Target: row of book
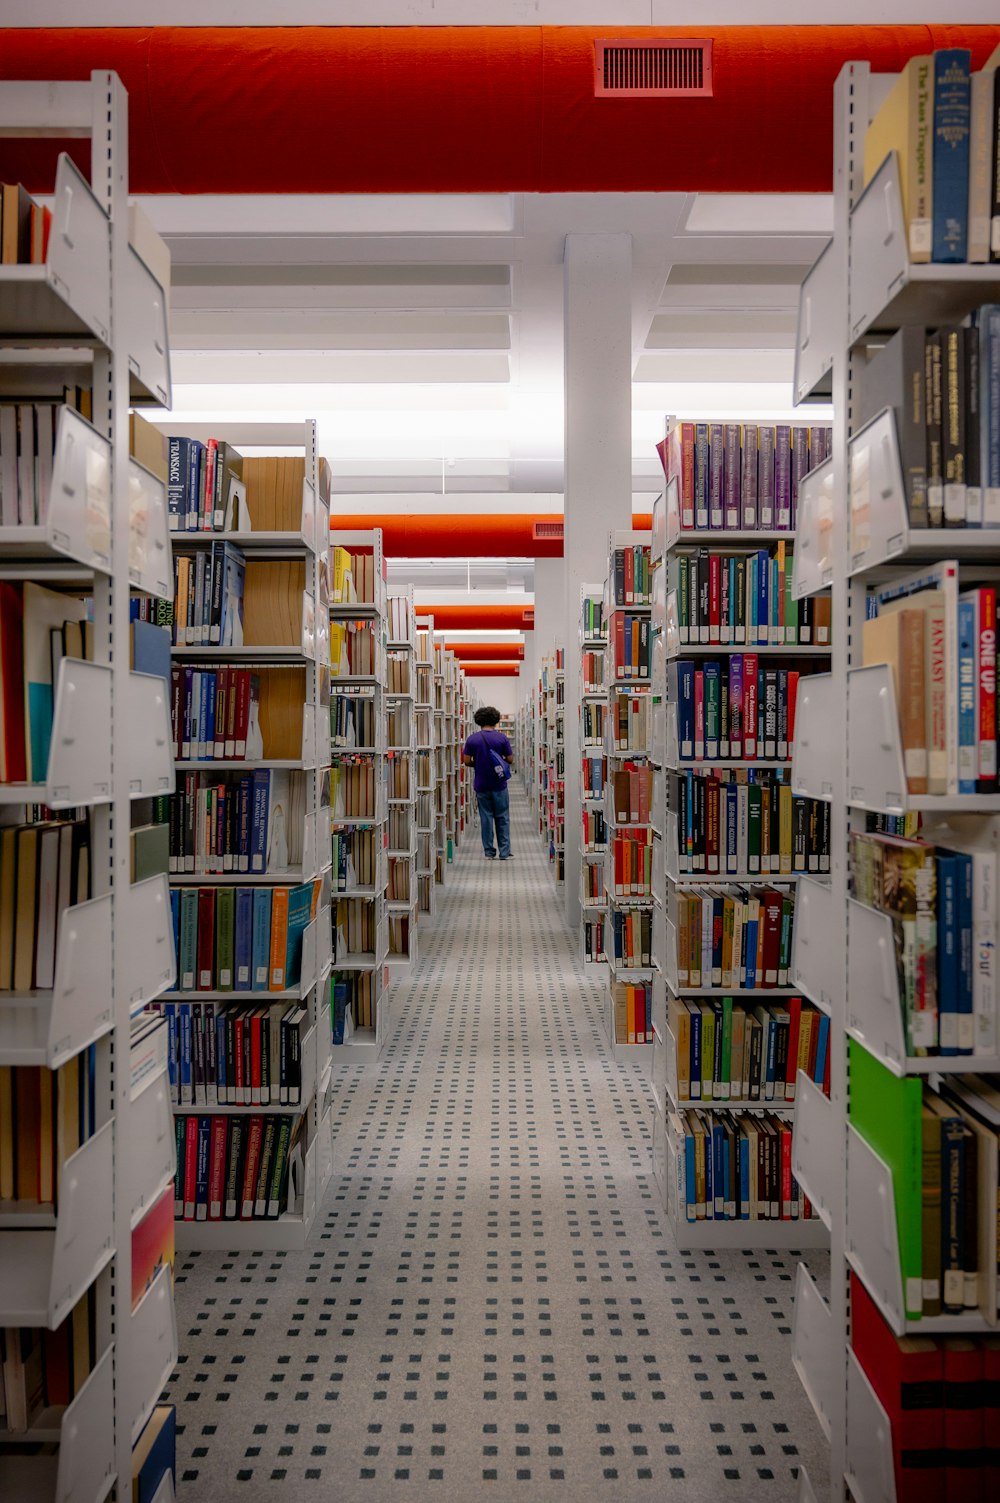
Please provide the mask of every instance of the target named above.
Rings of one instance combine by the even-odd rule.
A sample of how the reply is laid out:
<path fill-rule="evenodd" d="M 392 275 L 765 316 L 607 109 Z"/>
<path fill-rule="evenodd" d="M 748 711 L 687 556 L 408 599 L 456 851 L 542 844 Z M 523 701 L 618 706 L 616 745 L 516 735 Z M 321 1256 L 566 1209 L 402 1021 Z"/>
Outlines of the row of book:
<path fill-rule="evenodd" d="M 610 562 L 609 579 L 614 610 L 631 605 L 649 605 L 651 601 L 651 565 L 650 548 L 648 543 L 616 547 L 613 551 Z M 557 649 L 557 666 L 563 666 L 558 657 L 564 649 Z"/>
<path fill-rule="evenodd" d="M 960 591 L 958 564 L 948 560 L 868 593 L 868 616 L 863 625 L 863 664 L 888 664 L 892 671 L 908 792 L 916 794 L 995 793 L 998 787 L 997 652 L 997 589 L 991 585 Z"/>
<path fill-rule="evenodd" d="M 652 914 L 650 910 L 628 909 L 613 909 L 610 916 L 611 921 L 612 953 L 619 967 L 639 969 L 649 967 L 651 963 L 652 929 Z"/>
<path fill-rule="evenodd" d="M 605 815 L 602 810 L 592 810 L 584 809 L 582 813 L 582 837 L 583 849 L 588 852 L 598 852 L 606 849 L 607 841 L 607 825 Z"/>
<path fill-rule="evenodd" d="M 816 1215 L 792 1172 L 792 1125 L 775 1114 L 714 1113 L 694 1110 L 686 1113 L 669 1113 L 668 1122 L 677 1157 L 677 1196 L 686 1221 L 782 1221 L 811 1219 Z"/>
<path fill-rule="evenodd" d="M 583 636 L 587 639 L 603 638 L 606 633 L 606 624 L 603 601 L 593 596 L 588 596 L 583 599 L 581 609 L 581 617 Z M 634 589 L 634 563 L 633 565 L 633 591 Z"/>
<path fill-rule="evenodd" d="M 596 799 L 603 798 L 607 768 L 606 757 L 599 756 L 584 756 L 581 763 L 582 783 L 582 796 L 586 799 Z"/>
<path fill-rule="evenodd" d="M 0 1066 L 0 1201 L 58 1206 L 61 1177 L 67 1159 L 96 1132 L 96 1055 L 92 1046 L 54 1070 L 33 1066 Z"/>
<path fill-rule="evenodd" d="M 389 641 L 411 643 L 416 624 L 412 618 L 409 599 L 404 595 L 389 595 L 387 605 Z"/>
<path fill-rule="evenodd" d="M 635 982 L 614 981 L 611 987 L 615 1042 L 623 1044 L 637 1044 L 652 1043 L 654 1035 L 652 1016 L 652 987 L 649 981 Z"/>
<path fill-rule="evenodd" d="M 213 540 L 209 549 L 202 548 L 192 554 L 177 553 L 174 557 L 173 641 L 175 645 L 219 645 L 227 647 L 242 647 L 244 643 L 244 596 L 246 576 L 246 559 L 242 551 L 233 544 L 222 540 Z"/>
<path fill-rule="evenodd" d="M 603 741 L 606 705 L 599 702 L 584 702 L 581 706 L 581 733 L 584 744 L 590 744 L 603 745 Z"/>
<path fill-rule="evenodd" d="M 411 745 L 411 718 L 409 702 L 405 700 L 388 702 L 385 713 L 387 746 L 408 751 Z"/>
<path fill-rule="evenodd" d="M 406 651 L 390 651 L 387 655 L 386 689 L 388 694 L 408 695 L 412 692 L 410 666 L 411 654 Z"/>
<path fill-rule="evenodd" d="M 916 1054 L 996 1054 L 998 1038 L 996 949 L 998 928 L 997 857 L 988 833 L 957 820 L 940 845 L 929 839 L 907 840 L 863 832 L 850 833 L 850 874 L 853 897 L 859 902 L 891 917 L 900 1000 L 908 1052 Z"/>
<path fill-rule="evenodd" d="M 39 525 L 45 522 L 48 512 L 56 445 L 59 405 L 48 403 L 0 404 L 0 524 L 10 527 Z"/>
<path fill-rule="evenodd" d="M 375 562 L 372 550 L 350 550 L 341 546 L 335 546 L 332 550 L 331 565 L 332 575 L 331 602 L 336 605 L 349 605 L 354 603 L 375 604 Z"/>
<path fill-rule="evenodd" d="M 591 904 L 603 904 L 605 900 L 604 870 L 602 864 L 594 862 L 583 862 L 581 869 L 581 893 L 583 900 Z"/>
<path fill-rule="evenodd" d="M 361 954 L 374 954 L 376 948 L 377 930 L 377 917 L 375 905 L 369 900 L 361 898 L 337 898 L 333 905 L 333 935 L 334 961 Z"/>
<path fill-rule="evenodd" d="M 652 897 L 652 834 L 648 829 L 616 834 L 609 844 L 613 885 L 610 890 L 614 897 Z"/>
<path fill-rule="evenodd" d="M 778 1003 L 745 1006 L 731 997 L 685 1000 L 668 995 L 668 1025 L 674 1037 L 678 1105 L 693 1101 L 794 1102 L 799 1069 L 818 1085 L 826 1089 L 830 1065 L 829 1017 L 793 996 Z"/>
<path fill-rule="evenodd" d="M 829 457 L 833 435 L 830 427 L 704 422 L 677 422 L 658 447 L 668 484 L 677 479 L 681 530 L 795 532 L 800 484 L 806 475 Z"/>
<path fill-rule="evenodd" d="M 152 1004 L 167 1022 L 167 1068 L 172 1102 L 178 1106 L 227 1105 L 265 1106 L 296 1105 L 308 1099 L 310 1083 L 302 1080 L 302 1042 L 309 1025 L 307 1008 L 297 1003 L 262 1004 L 255 1007 L 165 1001 Z"/>
<path fill-rule="evenodd" d="M 0 1327 L 0 1431 L 11 1438 L 31 1430 L 45 1409 L 69 1404 L 80 1391 L 96 1364 L 96 1286 L 91 1286 L 54 1330 L 25 1327 Z"/>
<path fill-rule="evenodd" d="M 2 183 L 0 187 L 0 264 L 45 264 L 52 217 L 51 210 L 36 202 L 21 184 Z"/>
<path fill-rule="evenodd" d="M 374 886 L 377 877 L 379 845 L 374 828 L 361 829 L 333 830 L 332 835 L 332 885 L 334 891 L 344 891 L 357 887 Z"/>
<path fill-rule="evenodd" d="M 170 874 L 253 874 L 282 873 L 302 863 L 306 789 L 303 775 L 280 769 L 256 768 L 251 772 L 187 772 L 177 776 L 177 790 L 168 803 Z"/>
<path fill-rule="evenodd" d="M 0 827 L 0 992 L 45 990 L 53 987 L 59 938 L 67 909 L 90 897 L 90 835 L 88 821 L 54 820 Z"/>
<path fill-rule="evenodd" d="M 386 897 L 389 902 L 410 902 L 410 863 L 409 858 L 398 859 L 390 858 L 388 865 L 388 878 L 386 890 Z"/>
<path fill-rule="evenodd" d="M 374 748 L 376 744 L 377 730 L 376 702 L 371 695 L 339 693 L 331 695 L 330 708 L 331 741 L 336 748 Z"/>
<path fill-rule="evenodd" d="M 679 644 L 771 646 L 830 645 L 832 606 L 828 594 L 796 600 L 792 594 L 792 557 L 781 540 L 770 551 L 763 549 L 751 554 L 721 553 L 702 548 L 677 553 L 675 601 Z"/>
<path fill-rule="evenodd" d="M 410 916 L 405 914 L 395 914 L 389 913 L 387 921 L 388 954 L 403 957 L 409 956 L 410 938 Z"/>
<path fill-rule="evenodd" d="M 376 675 L 380 658 L 381 639 L 375 623 L 368 619 L 349 621 L 334 619 L 330 625 L 330 658 L 331 674 L 334 678 Z"/>
<path fill-rule="evenodd" d="M 910 58 L 871 121 L 864 140 L 864 181 L 867 186 L 890 153 L 896 153 L 909 258 L 913 263 L 1000 262 L 1000 191 L 996 165 L 1000 148 L 1000 49 L 996 48 L 980 72 L 971 71 L 971 53 L 965 48 L 944 49 Z"/>
<path fill-rule="evenodd" d="M 354 762 L 339 760 L 331 768 L 331 816 L 334 822 L 340 819 L 374 819 L 376 812 L 377 775 L 372 758 L 366 757 Z"/>
<path fill-rule="evenodd" d="M 972 1339 L 967 1337 L 895 1336 L 859 1277 L 850 1273 L 851 1348 L 887 1416 L 897 1503 L 938 1503 L 944 1498 L 992 1499 L 1000 1482 L 1000 1448 L 996 1440 L 1000 1418 L 1000 1341 L 995 1337 Z"/>
<path fill-rule="evenodd" d="M 411 825 L 411 812 L 409 808 L 391 807 L 388 812 L 388 827 L 387 831 L 388 847 L 391 851 L 406 852 L 410 851 L 412 834 Z"/>
<path fill-rule="evenodd" d="M 792 890 L 734 884 L 711 890 L 678 890 L 674 897 L 677 979 L 679 988 L 717 987 L 749 991 L 789 986 L 796 898 Z"/>
<path fill-rule="evenodd" d="M 335 973 L 331 979 L 331 997 L 333 1040 L 334 1045 L 343 1045 L 349 1029 L 374 1029 L 376 1005 L 376 978 L 373 970 L 359 972 Z"/>
<path fill-rule="evenodd" d="M 792 751 L 798 682 L 813 666 L 805 662 L 799 667 L 762 667 L 755 653 L 735 653 L 719 661 L 681 659 L 676 665 L 678 751 L 681 761 L 747 760 L 790 760 Z"/>
<path fill-rule="evenodd" d="M 650 750 L 650 742 L 652 701 L 648 692 L 627 692 L 614 693 L 610 701 L 607 729 L 613 749 L 618 752 L 645 753 Z"/>
<path fill-rule="evenodd" d="M 653 791 L 653 771 L 648 765 L 627 763 L 614 769 L 609 780 L 610 803 L 616 825 L 641 825 L 649 823 Z"/>
<path fill-rule="evenodd" d="M 650 676 L 652 637 L 649 614 L 640 615 L 626 610 L 615 612 L 610 640 L 613 656 L 612 674 L 615 679 L 649 680 Z"/>
<path fill-rule="evenodd" d="M 323 879 L 317 878 L 295 886 L 172 888 L 170 893 L 179 992 L 215 991 L 280 992 L 299 986 L 304 931 L 317 914 Z"/>
<path fill-rule="evenodd" d="M 277 1219 L 287 1208 L 293 1161 L 301 1161 L 305 1118 L 288 1115 L 256 1114 L 245 1116 L 176 1115 L 175 1119 L 177 1171 L 174 1186 L 174 1213 L 177 1220 L 200 1221 Z"/>
<path fill-rule="evenodd" d="M 830 869 L 830 802 L 793 794 L 787 769 L 761 770 L 750 768 L 728 772 L 724 781 L 686 769 L 675 776 L 673 805 L 677 814 L 677 870 L 679 875 L 735 876 L 743 873 L 779 876 L 827 873 Z"/>
<path fill-rule="evenodd" d="M 981 306 L 963 323 L 931 331 L 916 327 L 903 328 L 859 366 L 858 402 L 854 412 L 855 433 L 888 406 L 894 414 L 909 523 L 914 528 L 1000 527 L 1000 303 Z M 855 538 L 863 544 L 870 524 L 869 447 L 862 436 L 852 444 L 851 522 Z"/>
<path fill-rule="evenodd" d="M 175 664 L 171 673 L 171 718 L 175 760 L 183 761 L 228 760 L 258 760 L 265 756 L 260 724 L 261 674 L 249 669 L 218 667 L 199 669 Z"/>
<path fill-rule="evenodd" d="M 425 709 L 416 709 L 416 739 L 417 747 L 422 749 L 433 748 L 435 744 L 434 721 L 434 715 L 432 711 Z"/>
<path fill-rule="evenodd" d="M 226 442 L 211 438 L 205 442 L 182 436 L 168 436 L 167 462 L 168 466 L 167 495 L 169 529 L 174 532 L 219 532 L 250 529 L 242 513 L 242 503 L 249 488 L 250 476 L 244 474 L 245 461 L 236 449 Z M 299 516 L 294 525 L 297 530 L 301 514 L 301 488 L 299 494 Z"/>
<path fill-rule="evenodd" d="M 388 795 L 390 799 L 409 801 L 411 794 L 410 763 L 410 756 L 397 754 L 389 758 L 387 766 L 388 780 Z"/>
<path fill-rule="evenodd" d="M 582 693 L 586 695 L 603 693 L 605 686 L 604 677 L 606 652 L 602 649 L 598 651 L 586 650 L 581 657 L 582 677 Z"/>
<path fill-rule="evenodd" d="M 604 918 L 585 915 L 582 926 L 584 950 L 584 959 L 586 963 L 596 963 L 605 961 L 604 938 Z"/>

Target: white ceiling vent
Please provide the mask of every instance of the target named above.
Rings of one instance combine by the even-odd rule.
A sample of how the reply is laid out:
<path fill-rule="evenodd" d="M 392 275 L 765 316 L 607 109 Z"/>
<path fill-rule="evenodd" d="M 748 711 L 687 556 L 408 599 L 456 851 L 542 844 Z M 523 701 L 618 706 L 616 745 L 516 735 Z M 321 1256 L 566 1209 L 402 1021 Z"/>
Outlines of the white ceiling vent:
<path fill-rule="evenodd" d="M 595 96 L 623 98 L 654 97 L 711 97 L 713 93 L 712 80 L 712 40 L 691 38 L 647 43 L 625 40 L 599 40 L 595 42 Z"/>

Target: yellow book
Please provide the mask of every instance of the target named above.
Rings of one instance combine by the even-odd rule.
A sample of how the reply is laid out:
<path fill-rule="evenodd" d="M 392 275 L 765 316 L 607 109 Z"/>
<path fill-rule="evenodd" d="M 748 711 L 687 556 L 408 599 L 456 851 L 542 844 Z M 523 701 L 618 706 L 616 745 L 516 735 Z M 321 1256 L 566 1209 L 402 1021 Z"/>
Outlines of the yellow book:
<path fill-rule="evenodd" d="M 931 261 L 932 237 L 933 56 L 921 55 L 909 59 L 869 126 L 864 144 L 864 183 L 868 185 L 890 152 L 896 152 L 904 223 L 908 239 L 909 258 L 913 263 Z"/>
<path fill-rule="evenodd" d="M 288 888 L 273 888 L 272 895 L 270 953 L 270 991 L 281 991 L 285 989 L 285 968 L 287 947 L 288 903 Z"/>
<path fill-rule="evenodd" d="M 714 1092 L 714 1059 L 716 1026 L 716 1019 L 713 1007 L 708 1003 L 701 1003 L 700 1008 L 702 1016 L 701 1039 L 701 1094 L 703 1100 L 712 1099 Z"/>
<path fill-rule="evenodd" d="M 690 1081 L 690 1013 L 684 1001 L 670 995 L 670 1027 L 675 1040 L 676 1054 L 676 1074 L 678 1102 L 691 1100 Z"/>
<path fill-rule="evenodd" d="M 782 876 L 789 875 L 792 870 L 793 820 L 793 798 L 791 785 L 786 783 L 779 785 L 778 796 L 779 860 L 779 871 Z"/>

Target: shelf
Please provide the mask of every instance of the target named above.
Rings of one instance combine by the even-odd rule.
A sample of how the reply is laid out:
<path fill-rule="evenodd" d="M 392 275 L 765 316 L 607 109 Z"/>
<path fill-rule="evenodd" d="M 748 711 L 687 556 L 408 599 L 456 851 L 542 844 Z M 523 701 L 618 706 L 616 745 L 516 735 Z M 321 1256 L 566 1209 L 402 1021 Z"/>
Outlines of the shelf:
<path fill-rule="evenodd" d="M 847 1443 L 845 1477 L 853 1497 L 859 1503 L 896 1503 L 896 1497 L 892 1431 L 891 1423 L 867 1377 L 853 1353 L 849 1349 L 847 1357 L 846 1436 Z"/>
<path fill-rule="evenodd" d="M 676 650 L 666 653 L 666 661 L 705 656 L 716 657 L 737 654 L 760 656 L 831 657 L 832 650 L 831 646 L 807 644 L 757 645 L 749 643 L 717 642 L 708 644 L 681 643 Z"/>
<path fill-rule="evenodd" d="M 0 992 L 0 1065 L 31 1065 L 55 1068 L 108 1032 L 113 1025 L 111 945 L 111 898 L 107 895 L 67 909 L 63 916 L 56 955 L 55 984 L 52 991 Z"/>
<path fill-rule="evenodd" d="M 131 1441 L 134 1446 L 159 1399 L 169 1376 L 177 1361 L 178 1341 L 172 1286 L 172 1269 L 168 1265 L 160 1270 L 130 1316 L 124 1356 L 119 1373 L 123 1401 L 130 1416 Z"/>
<path fill-rule="evenodd" d="M 799 484 L 798 519 L 792 565 L 792 598 L 797 601 L 811 596 L 830 586 L 832 581 L 832 535 L 835 500 L 835 474 L 832 457 L 809 472 Z"/>
<path fill-rule="evenodd" d="M 48 342 L 61 345 L 109 343 L 111 326 L 110 279 L 108 275 L 109 221 L 95 193 L 68 156 L 61 154 L 57 164 L 47 259 L 45 265 L 5 265 L 0 268 L 0 321 L 6 345 Z"/>
<path fill-rule="evenodd" d="M 840 1172 L 842 1157 L 842 1145 L 838 1140 L 836 1108 L 819 1086 L 801 1068 L 797 1074 L 794 1126 L 792 1148 L 792 1172 L 829 1231 L 835 1211 L 836 1182 Z"/>
<path fill-rule="evenodd" d="M 154 1078 L 145 1083 L 138 1096 L 130 1103 L 128 1136 L 124 1148 L 125 1172 L 125 1192 L 129 1205 L 133 1229 L 173 1178 L 175 1171 L 175 1142 L 167 1073 L 162 1067 Z"/>
<path fill-rule="evenodd" d="M 791 781 L 794 794 L 827 801 L 831 799 L 842 761 L 841 740 L 838 729 L 843 722 L 838 710 L 836 684 L 832 674 L 818 674 L 800 678 L 796 705 L 795 734 L 791 764 Z"/>
<path fill-rule="evenodd" d="M 53 1411 L 56 1420 L 51 1430 L 35 1427 L 22 1438 L 29 1445 L 58 1445 L 58 1455 L 13 1455 L 0 1447 L 0 1495 L 12 1502 L 29 1499 L 31 1503 L 104 1503 L 115 1478 L 113 1348 L 108 1347 L 69 1406 Z"/>
<path fill-rule="evenodd" d="M 849 272 L 850 339 L 856 340 L 870 331 L 894 331 L 905 326 L 938 327 L 959 322 L 979 305 L 990 300 L 997 286 L 996 264 L 910 264 L 896 158 L 890 153 L 857 201 L 851 217 L 851 234 L 854 244 L 865 246 L 865 254 L 851 257 Z"/>
<path fill-rule="evenodd" d="M 834 1331 L 832 1313 L 805 1265 L 800 1263 L 797 1269 L 792 1344 L 792 1362 L 828 1443 L 831 1439 L 832 1417 L 836 1411 L 835 1396 L 836 1383 L 842 1380 L 842 1334 Z"/>
<path fill-rule="evenodd" d="M 192 552 L 219 542 L 231 543 L 244 552 L 278 557 L 297 556 L 314 551 L 311 543 L 303 532 L 281 531 L 190 531 L 186 530 L 171 531 L 170 538 L 175 550 L 182 552 Z"/>
<path fill-rule="evenodd" d="M 832 238 L 807 273 L 801 285 L 798 307 L 793 384 L 794 400 L 798 404 L 814 399 L 829 400 L 832 393 L 832 373 L 835 350 L 842 346 L 842 331 L 837 318 L 837 311 L 841 301 L 837 281 L 838 268 Z"/>
<path fill-rule="evenodd" d="M 847 1130 L 847 1158 L 848 1212 L 846 1242 L 847 1259 L 896 1335 L 988 1334 L 996 1329 L 995 1301 L 992 1321 L 987 1321 L 980 1310 L 960 1314 L 931 1317 L 907 1316 L 903 1287 L 892 1171 L 850 1123 Z M 919 1302 L 920 1282 L 915 1278 L 915 1299 Z"/>
<path fill-rule="evenodd" d="M 121 993 L 129 999 L 130 1013 L 134 1014 L 155 1000 L 175 983 L 177 977 L 168 878 L 164 875 L 158 875 L 131 885 L 119 900 L 126 939 L 118 983 Z"/>
<path fill-rule="evenodd" d="M 843 956 L 838 951 L 834 921 L 834 895 L 831 883 L 812 876 L 800 876 L 797 886 L 791 973 L 795 986 L 827 1014 L 831 1014 L 842 991 Z"/>
<path fill-rule="evenodd" d="M 55 1329 L 114 1256 L 113 1179 L 113 1123 L 109 1121 L 65 1162 L 62 1171 L 60 1202 L 57 1216 L 50 1228 L 33 1230 L 0 1230 L 0 1262 L 5 1270 L 0 1295 L 0 1324 L 7 1326 L 37 1326 Z"/>

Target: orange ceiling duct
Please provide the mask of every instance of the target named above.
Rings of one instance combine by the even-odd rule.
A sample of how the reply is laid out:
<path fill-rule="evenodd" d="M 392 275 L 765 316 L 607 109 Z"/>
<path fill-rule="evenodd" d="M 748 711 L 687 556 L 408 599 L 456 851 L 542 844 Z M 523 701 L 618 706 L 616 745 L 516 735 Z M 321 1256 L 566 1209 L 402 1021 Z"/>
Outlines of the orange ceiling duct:
<path fill-rule="evenodd" d="M 100 67 L 117 70 L 130 94 L 130 187 L 142 193 L 577 191 L 827 191 L 832 184 L 832 84 L 846 59 L 869 59 L 879 72 L 896 72 L 910 55 L 967 44 L 978 69 L 1000 38 L 1000 27 L 959 25 L 629 28 L 605 27 L 168 27 L 0 29 L 0 79 L 81 79 Z M 610 33 L 625 40 L 700 36 L 712 40 L 713 98 L 595 98 L 594 43 Z M 0 178 L 42 190 L 51 183 L 52 143 L 20 140 L 0 141 Z"/>
<path fill-rule="evenodd" d="M 503 630 L 510 629 L 533 630 L 533 614 L 529 608 L 517 604 L 477 605 L 454 605 L 415 605 L 415 613 L 418 618 L 433 616 L 435 629 L 466 630 Z"/>
<path fill-rule="evenodd" d="M 478 513 L 461 516 L 435 513 L 382 514 L 364 513 L 343 514 L 338 512 L 331 519 L 331 532 L 382 528 L 384 554 L 390 558 L 512 557 L 537 558 L 562 557 L 564 552 L 563 536 L 537 536 L 553 523 L 563 524 L 563 514 Z M 650 530 L 651 514 L 633 514 L 632 525 L 638 530 Z"/>
<path fill-rule="evenodd" d="M 524 657 L 524 646 L 519 643 L 481 642 L 446 642 L 447 649 L 453 652 L 463 662 L 468 659 L 477 660 L 504 661 L 502 660 L 521 661 Z"/>

